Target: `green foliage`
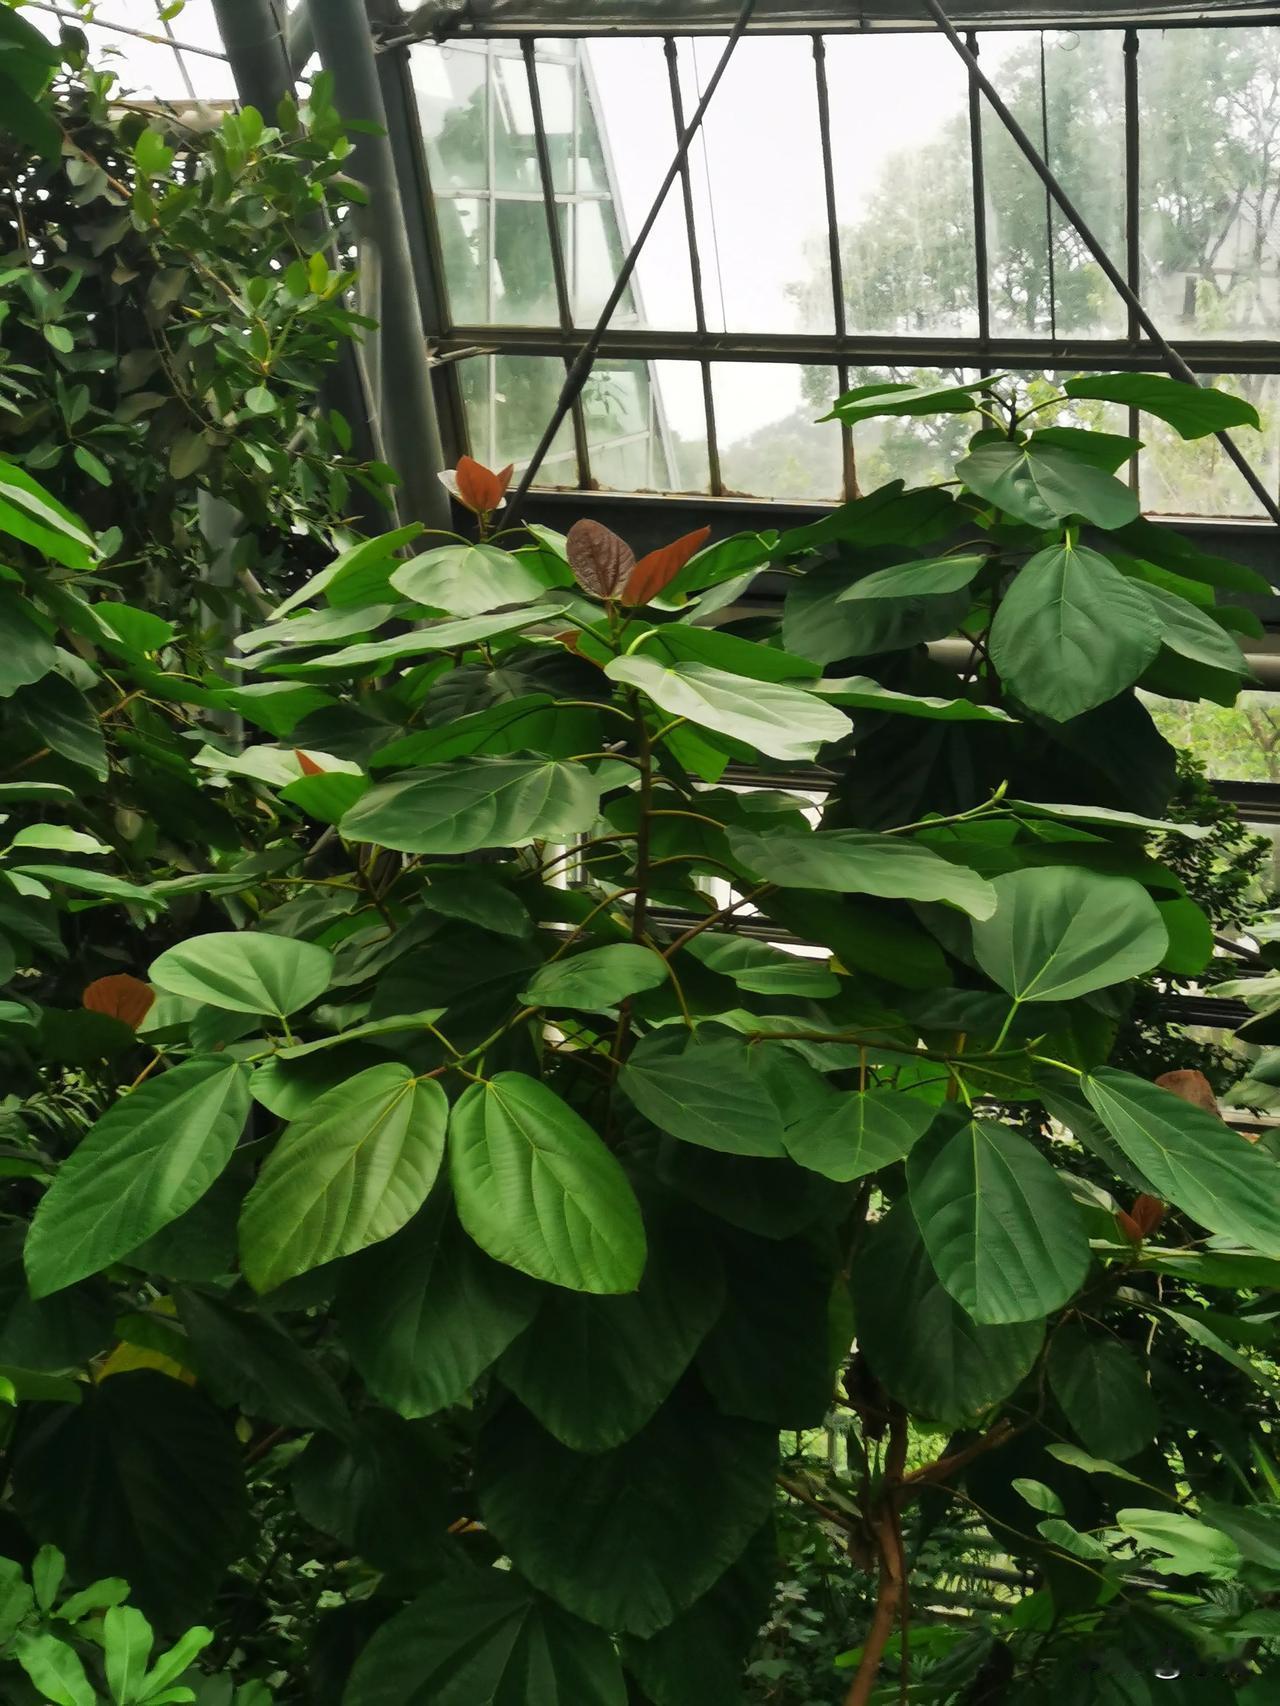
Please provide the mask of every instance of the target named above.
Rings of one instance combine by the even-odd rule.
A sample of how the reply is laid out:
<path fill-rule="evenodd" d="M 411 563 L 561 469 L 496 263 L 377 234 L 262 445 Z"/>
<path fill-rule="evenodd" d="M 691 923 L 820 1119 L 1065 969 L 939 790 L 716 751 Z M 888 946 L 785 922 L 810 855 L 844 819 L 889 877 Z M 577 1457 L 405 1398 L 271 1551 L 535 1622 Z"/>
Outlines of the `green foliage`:
<path fill-rule="evenodd" d="M 1191 700 L 1245 674 L 1204 566 L 1181 559 L 1195 602 L 1134 572 L 1133 506 L 1100 457 L 1073 440 L 1030 446 L 1012 400 L 994 384 L 858 397 L 859 412 L 937 407 L 982 428 L 946 494 L 888 488 L 788 537 L 755 535 L 694 553 L 648 604 L 627 603 L 632 553 L 598 526 L 569 544 L 455 540 L 410 560 L 411 528 L 352 544 L 300 586 L 292 560 L 267 621 L 217 661 L 179 598 L 155 627 L 114 610 L 127 586 L 95 506 L 26 471 L 2 484 L 12 671 L 6 721 L 0 1032 L 15 1235 L 0 1297 L 8 1520 L 26 1552 L 61 1547 L 74 1585 L 120 1576 L 165 1637 L 206 1615 L 240 1680 L 333 1700 L 686 1706 L 733 1698 L 771 1586 L 780 1432 L 843 1411 L 848 1472 L 781 1481 L 874 1575 L 880 1607 L 852 1670 L 857 1704 L 880 1679 L 907 1542 L 955 1507 L 984 1511 L 1036 1592 L 981 1630 L 929 1625 L 907 1686 L 941 1705 L 990 1661 L 1019 1686 L 1163 1617 L 1169 1576 L 1200 1647 L 1262 1674 L 1268 1637 L 1249 1634 L 1277 1488 L 1261 1428 L 1274 1330 L 1252 1295 L 1280 1258 L 1275 1155 L 1108 1061 L 1133 990 L 1195 926 L 1164 805 L 1174 778 L 1135 691 L 1150 675 Z M 210 364 L 225 437 L 148 416 L 168 453 L 162 482 L 210 479 L 250 517 L 309 497 L 303 474 L 252 454 L 285 381 L 253 333 L 289 272 L 237 291 L 251 311 L 226 365 Z M 168 142 L 132 144 L 124 226 L 141 248 L 237 196 L 227 152 L 322 206 L 336 190 L 322 92 L 295 152 L 244 115 L 178 188 Z M 728 566 L 788 571 L 781 615 L 717 623 Z M 150 1638 L 134 1615 L 103 1619 L 106 1687 L 137 1698 Z M 345 329 L 338 285 L 326 310 L 297 307 L 298 422 L 310 409 L 306 363 Z M 793 797 L 719 782 L 817 757 L 830 787 Z M 79 1706 L 79 1672 L 38 1628 L 26 1655 Z M 921 642 L 957 631 L 972 641 L 971 668 L 945 678 Z M 1115 583 L 1142 602 L 1142 646 L 1113 645 Z M 1166 1222 L 1116 1218 L 1136 1182 L 1164 1199 Z M 1069 605 L 1107 644 L 1055 647 Z M 1007 661 L 1009 604 L 1031 611 Z"/>

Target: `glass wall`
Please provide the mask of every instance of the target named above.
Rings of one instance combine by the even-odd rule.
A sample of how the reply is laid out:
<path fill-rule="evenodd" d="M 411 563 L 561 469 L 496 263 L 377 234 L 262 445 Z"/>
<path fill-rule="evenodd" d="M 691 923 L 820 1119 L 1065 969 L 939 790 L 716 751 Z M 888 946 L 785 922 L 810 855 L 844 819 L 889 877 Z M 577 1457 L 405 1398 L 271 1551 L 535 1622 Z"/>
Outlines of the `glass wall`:
<path fill-rule="evenodd" d="M 536 92 L 519 45 L 497 41 L 417 48 L 411 64 L 454 322 L 529 328 L 592 325 L 617 277 L 624 251 L 624 228 L 588 58 L 578 43 L 538 42 L 535 57 Z M 582 394 L 582 414 L 594 481 L 627 489 L 672 489 L 680 485 L 677 461 L 648 366 L 644 362 L 601 360 Z M 565 369 L 560 358 L 511 353 L 473 356 L 464 361 L 461 379 L 473 451 L 492 466 L 527 461 L 556 402 Z M 542 468 L 546 484 L 577 484 L 577 459 L 569 423 Z M 561 301 L 539 161 L 539 118 L 550 172 L 566 295 Z M 632 287 L 619 304 L 612 323 L 620 329 L 641 323 L 640 287 Z"/>
<path fill-rule="evenodd" d="M 688 184 L 673 187 L 603 347 L 630 377 L 590 440 L 631 449 L 591 460 L 599 482 L 699 489 L 718 465 L 722 489 L 777 498 L 825 498 L 842 476 L 838 431 L 816 423 L 845 373 L 850 383 L 1039 365 L 1062 373 L 1114 366 L 1130 334 L 1127 310 L 986 103 L 979 103 L 976 156 L 968 71 L 944 39 L 921 34 L 745 37 L 738 45 L 689 156 Z M 1239 440 L 1273 491 L 1280 487 L 1280 358 L 1271 373 L 1259 342 L 1275 343 L 1280 314 L 1280 31 L 1266 25 L 1212 28 L 978 33 L 979 61 L 1122 269 L 1128 265 L 1158 321 L 1215 383 L 1249 396 L 1265 418 L 1264 436 L 1241 432 Z M 458 342 L 501 342 L 502 327 L 559 329 L 560 322 L 526 71 L 517 42 L 412 49 Z M 724 49 L 721 37 L 538 42 L 537 71 L 575 328 L 591 325 L 674 151 L 677 115 L 689 119 Z M 1246 518 L 1261 508 L 1212 438 L 1188 443 L 1145 421 L 1146 447 L 1133 473 L 1148 513 Z M 923 421 L 857 427 L 853 446 L 860 480 L 943 478 L 949 446 Z M 1139 348 L 1126 360 L 1158 370 L 1160 360 Z M 655 435 L 654 453 L 641 455 L 637 433 Z M 820 89 L 825 79 L 830 117 L 824 136 Z"/>

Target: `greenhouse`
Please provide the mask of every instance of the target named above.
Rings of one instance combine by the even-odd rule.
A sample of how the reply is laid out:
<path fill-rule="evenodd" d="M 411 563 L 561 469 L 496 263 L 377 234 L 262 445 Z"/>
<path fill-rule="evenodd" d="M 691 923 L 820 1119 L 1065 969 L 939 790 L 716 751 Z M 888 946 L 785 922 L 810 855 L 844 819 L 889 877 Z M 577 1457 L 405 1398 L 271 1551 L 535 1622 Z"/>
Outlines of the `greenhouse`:
<path fill-rule="evenodd" d="M 0 1706 L 1280 1706 L 1280 12 L 1235 0 L 0 0 Z"/>

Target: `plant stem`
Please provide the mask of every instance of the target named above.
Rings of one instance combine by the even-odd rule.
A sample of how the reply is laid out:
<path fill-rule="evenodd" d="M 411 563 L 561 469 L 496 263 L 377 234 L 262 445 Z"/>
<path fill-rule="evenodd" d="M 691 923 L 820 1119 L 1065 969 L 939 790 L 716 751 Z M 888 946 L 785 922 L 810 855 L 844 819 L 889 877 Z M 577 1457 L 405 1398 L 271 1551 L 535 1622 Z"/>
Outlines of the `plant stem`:
<path fill-rule="evenodd" d="M 907 1611 L 907 1586 L 899 1504 L 901 1483 L 906 1459 L 908 1438 L 905 1412 L 895 1404 L 890 1413 L 890 1433 L 881 1486 L 867 1517 L 880 1557 L 876 1605 L 859 1664 L 843 1706 L 868 1706 L 875 1688 L 882 1655 L 895 1627 Z"/>

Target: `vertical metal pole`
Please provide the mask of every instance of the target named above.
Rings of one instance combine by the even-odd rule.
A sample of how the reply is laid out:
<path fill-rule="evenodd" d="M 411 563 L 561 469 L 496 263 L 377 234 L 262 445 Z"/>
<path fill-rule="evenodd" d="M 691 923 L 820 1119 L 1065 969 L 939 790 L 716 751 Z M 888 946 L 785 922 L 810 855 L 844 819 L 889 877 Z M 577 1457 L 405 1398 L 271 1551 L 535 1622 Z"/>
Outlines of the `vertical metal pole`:
<path fill-rule="evenodd" d="M 560 226 L 536 62 L 534 37 L 521 36 L 520 43 L 526 69 L 534 130 L 535 148 L 547 226 L 560 328 L 567 338 L 572 334 L 574 324 L 573 309 Z M 585 419 L 580 396 L 573 401 L 571 412 L 579 488 L 589 490 L 592 484 Z M 568 373 L 569 359 L 566 355 L 565 368 Z"/>
<path fill-rule="evenodd" d="M 680 174 L 689 254 L 696 329 L 700 335 L 707 331 L 700 253 L 697 241 L 691 175 L 687 156 L 681 161 Z M 705 356 L 700 362 L 708 452 L 710 495 L 721 496 L 724 490 L 717 435 L 712 368 Z M 667 36 L 664 41 L 675 130 L 678 137 L 685 128 L 676 40 Z"/>
<path fill-rule="evenodd" d="M 1139 106 L 1139 38 L 1136 28 L 1130 27 L 1124 31 L 1123 52 L 1124 58 L 1125 194 L 1126 277 L 1131 291 L 1140 298 L 1142 288 L 1140 238 L 1141 170 Z M 1139 337 L 1139 325 L 1132 305 L 1127 305 L 1127 338 L 1135 345 Z M 1135 452 L 1129 460 L 1128 480 L 1135 493 L 1139 491 L 1139 457 Z M 1136 438 L 1139 428 L 1138 410 L 1131 406 L 1128 411 L 1128 430 L 1130 438 Z"/>
<path fill-rule="evenodd" d="M 975 78 L 987 100 L 1066 218 L 1070 221 L 1108 281 L 1133 312 L 1143 333 L 1155 346 L 1172 376 L 1195 387 L 1200 383 L 1180 353 L 1168 341 L 1082 215 L 959 36 L 939 0 L 924 0 L 924 5 Z M 1220 431 L 1214 434 L 1272 521 L 1280 527 L 1280 505 L 1227 432 Z"/>
<path fill-rule="evenodd" d="M 377 51 L 376 64 L 408 241 L 423 327 L 428 343 L 452 329 L 451 314 L 436 204 L 410 62 L 411 47 L 406 43 Z M 446 463 L 451 466 L 470 446 L 459 374 L 460 362 L 447 362 L 431 368 Z M 399 0 L 367 0 L 366 10 L 379 28 L 400 22 Z M 289 36 L 291 56 L 294 50 L 294 26 L 306 12 L 311 0 L 302 0 L 290 18 Z M 489 461 L 490 447 L 481 447 L 481 461 Z"/>
<path fill-rule="evenodd" d="M 273 0 L 213 0 L 213 11 L 240 99 L 258 109 L 268 121 L 272 122 L 281 97 L 294 87 L 294 79 L 286 44 L 286 22 Z"/>
<path fill-rule="evenodd" d="M 369 19 L 360 0 L 328 0 L 310 11 L 320 60 L 334 78 L 335 105 L 344 117 L 371 127 L 355 135 L 350 161 L 351 175 L 365 188 L 367 203 L 353 210 L 360 262 L 361 307 L 379 324 L 371 346 L 374 391 L 390 462 L 401 478 L 396 504 L 405 519 L 418 519 L 433 527 L 448 529 L 452 520 L 448 495 L 437 477 L 445 463 L 430 374 L 419 295 L 376 62 Z"/>
<path fill-rule="evenodd" d="M 842 346 L 847 333 L 847 320 L 831 136 L 829 95 L 824 37 L 819 31 L 812 38 L 827 217 L 829 260 L 835 333 Z M 841 442 L 842 494 L 847 502 L 859 494 L 851 426 L 840 422 Z M 837 365 L 839 394 L 849 390 L 849 365 L 842 358 Z"/>
<path fill-rule="evenodd" d="M 979 341 L 985 349 L 990 341 L 989 267 L 986 217 L 985 178 L 980 89 L 972 69 L 968 77 L 968 96 L 974 223 L 974 243 L 976 278 L 976 299 Z M 976 63 L 980 42 L 975 32 L 969 32 L 965 40 Z M 984 378 L 992 371 L 990 363 L 984 360 L 980 370 Z"/>
<path fill-rule="evenodd" d="M 1049 323 L 1051 341 L 1057 342 L 1056 302 L 1056 278 L 1054 212 L 1052 195 L 1046 183 L 1045 192 L 1045 221 Z M 1047 74 L 1044 31 L 1039 31 L 1039 81 L 1041 108 L 1042 157 L 1048 166 L 1050 155 Z"/>

